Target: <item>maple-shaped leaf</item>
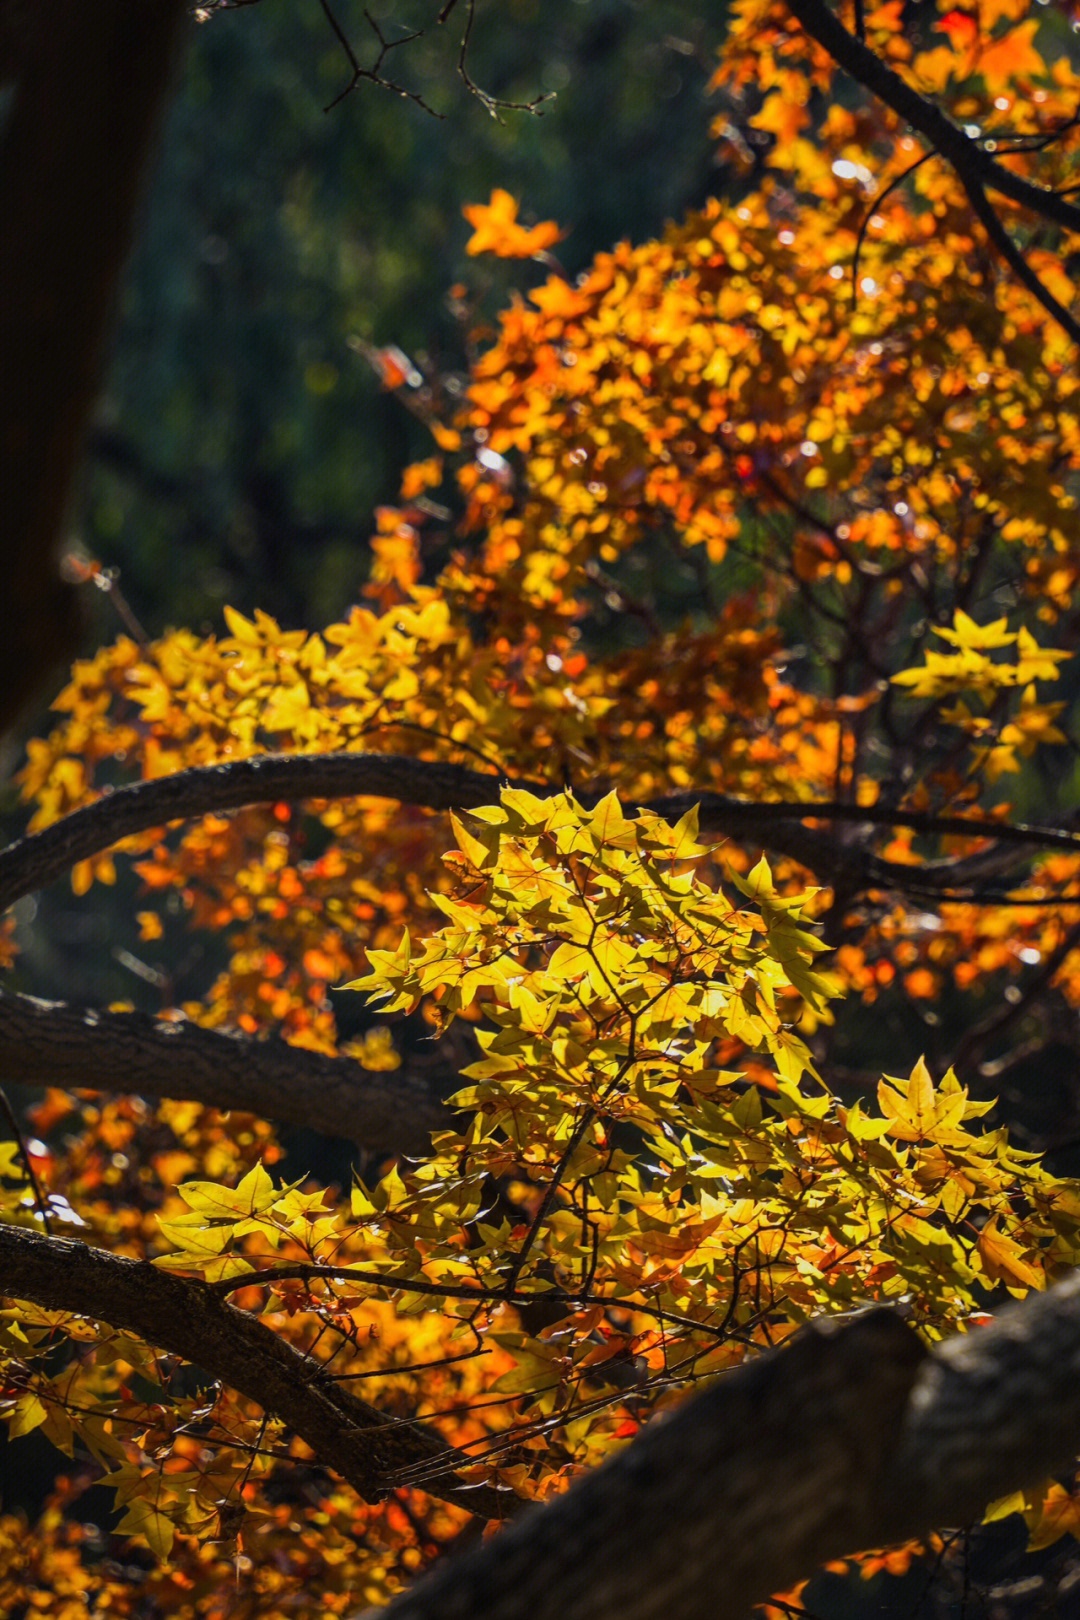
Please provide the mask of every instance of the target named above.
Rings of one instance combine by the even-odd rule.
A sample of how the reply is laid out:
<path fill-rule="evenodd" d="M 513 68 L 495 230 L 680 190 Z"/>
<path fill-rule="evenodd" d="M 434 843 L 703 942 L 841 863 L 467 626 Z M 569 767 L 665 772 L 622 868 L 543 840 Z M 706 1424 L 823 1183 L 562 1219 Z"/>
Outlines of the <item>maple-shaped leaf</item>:
<path fill-rule="evenodd" d="M 31 1391 L 25 1391 L 17 1399 L 8 1422 L 8 1432 L 14 1438 L 31 1432 L 45 1422 L 47 1415 L 47 1407 L 39 1396 Z"/>
<path fill-rule="evenodd" d="M 1040 27 L 1038 18 L 1032 18 L 1017 25 L 1001 37 L 986 46 L 978 55 L 977 70 L 982 77 L 990 96 L 997 96 L 1027 75 L 1038 75 L 1046 73 L 1046 63 L 1034 45 L 1034 38 Z"/>
<path fill-rule="evenodd" d="M 929 1140 L 942 1131 L 957 1128 L 964 1117 L 966 1094 L 962 1092 L 936 1093 L 926 1062 L 920 1057 L 907 1080 L 889 1076 L 883 1078 L 877 1089 L 878 1103 L 888 1121 L 888 1134 L 900 1140 L 911 1141 Z"/>
<path fill-rule="evenodd" d="M 979 1235 L 976 1246 L 985 1274 L 994 1281 L 1002 1282 L 1012 1291 L 1025 1293 L 1030 1289 L 1044 1290 L 1047 1284 L 1045 1271 L 1025 1257 L 1025 1252 L 1022 1246 L 1000 1230 L 997 1216 L 987 1221 Z"/>
<path fill-rule="evenodd" d="M 1029 1530 L 1028 1551 L 1037 1551 L 1052 1545 L 1067 1533 L 1080 1541 L 1080 1492 L 1072 1492 L 1056 1481 L 1050 1483 L 1041 1497 L 1036 1492 L 1034 1505 L 1025 1507 L 1024 1514 Z"/>
<path fill-rule="evenodd" d="M 1021 626 L 1017 636 L 1016 645 L 1019 657 L 1016 669 L 1017 684 L 1022 685 L 1034 680 L 1057 680 L 1059 672 L 1056 666 L 1074 656 L 1070 652 L 1040 647 L 1026 627 Z"/>
<path fill-rule="evenodd" d="M 125 1534 L 143 1539 L 158 1558 L 164 1561 L 169 1557 L 174 1542 L 175 1524 L 163 1511 L 148 1500 L 137 1498 L 130 1502 L 123 1517 L 115 1527 L 116 1533 Z"/>
<path fill-rule="evenodd" d="M 280 1195 L 261 1162 L 252 1168 L 233 1189 L 213 1183 L 193 1180 L 180 1185 L 177 1190 L 193 1215 L 208 1219 L 241 1220 L 258 1214 L 268 1209 Z"/>
<path fill-rule="evenodd" d="M 553 221 L 542 222 L 531 228 L 524 227 L 517 222 L 519 204 L 512 194 L 500 188 L 494 188 L 489 203 L 468 205 L 462 209 L 464 216 L 475 230 L 466 245 L 466 251 L 471 257 L 487 252 L 506 258 L 530 258 L 553 247 L 564 234 Z"/>
<path fill-rule="evenodd" d="M 1018 636 L 1007 629 L 1007 619 L 1003 617 L 986 625 L 980 625 L 965 612 L 959 608 L 955 613 L 952 628 L 934 627 L 933 634 L 960 648 L 987 650 L 1009 646 L 1016 642 Z"/>

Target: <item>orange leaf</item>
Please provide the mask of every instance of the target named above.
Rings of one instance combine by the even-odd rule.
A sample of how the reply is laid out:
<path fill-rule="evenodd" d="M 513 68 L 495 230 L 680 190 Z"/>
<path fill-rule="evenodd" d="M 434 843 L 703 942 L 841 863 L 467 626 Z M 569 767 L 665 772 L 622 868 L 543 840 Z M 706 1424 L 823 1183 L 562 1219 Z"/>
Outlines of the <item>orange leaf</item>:
<path fill-rule="evenodd" d="M 508 192 L 496 187 L 488 204 L 467 205 L 463 209 L 464 216 L 474 228 L 474 233 L 466 245 L 466 252 L 472 257 L 488 251 L 505 258 L 529 258 L 554 246 L 563 234 L 554 222 L 546 221 L 528 229 L 517 223 L 518 201 Z"/>
<path fill-rule="evenodd" d="M 977 66 L 990 94 L 997 95 L 1011 86 L 1018 77 L 1026 75 L 1037 75 L 1045 72 L 1045 62 L 1032 43 L 1039 26 L 1038 19 L 1029 19 L 989 45 L 980 53 Z"/>

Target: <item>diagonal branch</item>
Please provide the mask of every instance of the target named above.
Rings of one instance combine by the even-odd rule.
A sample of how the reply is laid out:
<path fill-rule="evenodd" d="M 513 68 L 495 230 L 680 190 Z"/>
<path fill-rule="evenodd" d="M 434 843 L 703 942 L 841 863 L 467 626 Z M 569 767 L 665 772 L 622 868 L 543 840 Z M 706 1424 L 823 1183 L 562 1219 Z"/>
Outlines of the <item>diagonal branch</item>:
<path fill-rule="evenodd" d="M 551 1505 L 535 1511 L 487 1544 L 441 1566 L 389 1607 L 386 1620 L 519 1620 L 525 1593 L 530 1620 L 744 1620 L 753 1606 L 834 1558 L 978 1519 L 989 1500 L 1029 1486 L 1071 1463 L 1080 1443 L 1080 1276 L 1043 1296 L 1031 1296 L 992 1327 L 960 1335 L 928 1355 L 913 1332 L 886 1309 L 813 1324 L 788 1346 L 741 1367 L 643 1433 L 630 1446 Z"/>
<path fill-rule="evenodd" d="M 1035 213 L 1074 232 L 1080 232 L 1080 208 L 1059 193 L 1033 183 L 1005 167 L 886 64 L 873 51 L 845 29 L 824 0 L 787 0 L 788 8 L 806 30 L 848 74 L 890 106 L 952 164 L 961 178 L 1010 198 Z"/>
<path fill-rule="evenodd" d="M 990 241 L 1018 279 L 1076 343 L 1080 344 L 1080 324 L 1050 291 L 1028 263 L 1021 250 L 1010 235 L 982 187 L 976 182 L 961 178 L 972 210 L 980 221 Z"/>
<path fill-rule="evenodd" d="M 78 861 L 92 857 L 125 838 L 174 821 L 265 803 L 375 796 L 433 810 L 476 808 L 497 798 L 501 779 L 459 765 L 419 760 L 407 756 L 343 752 L 311 755 L 264 755 L 212 766 L 198 767 L 120 788 L 0 851 L 0 911 L 66 873 Z M 807 819 L 859 826 L 908 827 L 924 835 L 948 835 L 1034 848 L 1054 848 L 1080 854 L 1080 835 L 1065 829 L 829 802 L 773 801 L 759 803 L 709 791 L 690 791 L 629 805 L 674 818 L 697 804 L 703 831 L 756 842 L 799 861 L 829 881 L 843 881 L 850 893 L 876 887 L 920 894 L 947 889 L 953 899 L 963 870 L 951 864 L 927 868 L 886 862 L 859 845 L 802 824 Z M 561 790 L 544 783 L 514 782 L 543 798 Z M 578 796 L 586 805 L 599 795 L 582 790 Z"/>
<path fill-rule="evenodd" d="M 973 210 L 992 243 L 1020 281 L 1075 342 L 1080 343 L 1080 324 L 1050 291 L 1024 258 L 986 196 L 988 189 L 1004 195 L 1042 217 L 1075 232 L 1080 232 L 1080 209 L 1060 193 L 1035 184 L 1001 165 L 978 141 L 952 122 L 933 102 L 916 91 L 856 36 L 848 32 L 823 0 L 788 0 L 789 9 L 807 31 L 846 72 L 897 112 L 950 162 L 963 186 Z"/>
<path fill-rule="evenodd" d="M 118 789 L 0 852 L 0 911 L 65 873 L 72 865 L 125 838 L 174 821 L 261 804 L 374 795 L 429 809 L 475 808 L 498 796 L 499 779 L 456 765 L 416 760 L 405 756 L 349 753 L 313 755 L 263 755 L 213 766 L 195 768 Z"/>
<path fill-rule="evenodd" d="M 433 1479 L 425 1475 L 425 1490 L 488 1518 L 502 1518 L 507 1510 L 507 1496 L 486 1486 L 470 1487 L 451 1471 L 466 1461 L 423 1421 L 406 1424 L 394 1421 L 347 1391 L 326 1372 L 279 1337 L 261 1321 L 226 1303 L 205 1286 L 175 1277 L 146 1262 L 133 1261 L 70 1240 L 50 1238 L 21 1227 L 0 1224 L 0 1276 L 5 1297 L 31 1301 L 47 1309 L 74 1312 L 138 1335 L 153 1346 L 188 1360 L 276 1416 L 311 1448 L 319 1462 L 340 1474 L 367 1501 L 379 1500 L 393 1488 L 400 1469 L 441 1458 L 446 1465 Z"/>
<path fill-rule="evenodd" d="M 432 1087 L 400 1073 L 370 1073 L 349 1057 L 331 1057 L 274 1039 L 261 1040 L 209 1030 L 187 1022 L 165 1022 L 144 1013 L 82 1009 L 17 994 L 0 994 L 0 1076 L 4 1081 L 31 1086 L 53 1085 L 194 1101 L 221 1109 L 250 1112 L 352 1141 L 369 1150 L 403 1153 L 427 1151 L 431 1131 L 448 1127 L 451 1118 Z"/>

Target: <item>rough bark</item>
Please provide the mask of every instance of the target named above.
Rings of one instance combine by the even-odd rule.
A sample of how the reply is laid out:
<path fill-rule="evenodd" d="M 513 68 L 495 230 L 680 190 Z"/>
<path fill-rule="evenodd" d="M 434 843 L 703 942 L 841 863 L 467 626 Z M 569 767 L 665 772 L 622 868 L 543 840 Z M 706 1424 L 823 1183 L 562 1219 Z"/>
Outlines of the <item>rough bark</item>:
<path fill-rule="evenodd" d="M 255 1040 L 204 1029 L 188 1022 L 164 1022 L 144 1013 L 89 1010 L 15 994 L 0 994 L 0 1075 L 2 1081 L 35 1086 L 54 1085 L 197 1101 L 217 1108 L 242 1110 L 352 1141 L 368 1150 L 415 1154 L 429 1148 L 431 1130 L 447 1129 L 453 1120 L 431 1086 L 402 1072 L 371 1073 L 350 1058 L 335 1058 L 290 1045 L 279 1039 Z"/>
<path fill-rule="evenodd" d="M 59 1084 L 193 1099 L 223 1108 L 244 1109 L 351 1139 L 366 1147 L 404 1153 L 424 1149 L 429 1132 L 448 1123 L 437 1097 L 422 1083 L 400 1074 L 372 1077 L 347 1060 L 323 1058 L 277 1041 L 259 1042 L 132 1014 L 95 1012 L 11 996 L 0 999 L 0 1075 L 29 1084 Z M 119 789 L 0 852 L 0 910 L 126 836 L 186 818 L 260 803 L 375 795 L 434 810 L 477 807 L 497 797 L 499 779 L 461 766 L 394 755 L 340 754 L 270 755 L 193 769 Z M 960 817 L 919 817 L 842 805 L 813 805 L 812 818 L 856 823 L 853 839 L 793 818 L 811 808 L 789 802 L 756 804 L 715 793 L 685 793 L 654 800 L 647 806 L 673 820 L 698 803 L 703 831 L 749 841 L 795 858 L 850 897 L 868 887 L 891 888 L 932 901 L 984 884 L 1013 878 L 1012 863 L 1034 844 L 1075 848 L 1080 841 L 1070 830 L 994 824 L 985 829 L 999 841 L 980 855 L 910 867 L 883 862 L 862 841 L 866 825 L 908 821 L 926 832 L 972 831 L 973 823 Z M 526 785 L 540 796 L 556 790 L 538 782 Z"/>
<path fill-rule="evenodd" d="M 136 1262 L 65 1239 L 49 1238 L 21 1227 L 0 1225 L 0 1288 L 6 1297 L 83 1315 L 137 1335 L 159 1349 L 178 1355 L 257 1403 L 305 1441 L 321 1464 L 338 1472 L 366 1500 L 378 1500 L 394 1487 L 399 1470 L 436 1458 L 445 1459 L 446 1470 L 425 1478 L 425 1490 L 487 1517 L 501 1518 L 507 1507 L 506 1495 L 484 1487 L 469 1487 L 451 1472 L 464 1459 L 424 1422 L 400 1423 L 357 1398 L 255 1318 L 228 1304 L 205 1286 L 171 1275 L 146 1262 Z"/>
<path fill-rule="evenodd" d="M 847 1321 L 815 1324 L 785 1348 L 739 1370 L 646 1431 L 627 1449 L 550 1506 L 532 1511 L 492 1542 L 444 1565 L 389 1607 L 388 1620 L 554 1620 L 748 1620 L 752 1604 L 788 1587 L 829 1559 L 978 1519 L 989 1500 L 1037 1482 L 1072 1462 L 1080 1445 L 1080 1277 L 1030 1300 L 992 1327 L 952 1340 L 928 1356 L 912 1331 L 888 1311 L 876 1310 Z"/>
<path fill-rule="evenodd" d="M 530 1620 L 745 1620 L 751 1606 L 832 1558 L 976 1519 L 988 1501 L 1070 1465 L 1080 1444 L 1080 1275 L 1006 1313 L 995 1326 L 958 1337 L 928 1354 L 912 1331 L 887 1309 L 812 1325 L 787 1346 L 728 1375 L 669 1417 L 654 1422 L 632 1445 L 549 1507 L 532 1511 L 495 1540 L 447 1563 L 390 1607 L 391 1620 L 517 1620 L 526 1594 Z M 428 1488 L 490 1517 L 502 1517 L 506 1504 L 497 1491 L 469 1489 L 450 1472 L 456 1455 L 424 1424 L 396 1424 L 351 1395 L 255 1319 L 225 1303 L 214 1291 L 137 1262 L 16 1227 L 0 1225 L 0 1275 L 5 1295 L 103 1320 L 190 1361 L 271 1411 L 368 1500 L 384 1494 L 404 1467 L 445 1454 L 448 1468 Z"/>
<path fill-rule="evenodd" d="M 0 735 L 55 665 L 72 655 L 79 625 L 75 596 L 57 572 L 57 546 L 96 389 L 118 279 L 127 254 L 143 175 L 169 85 L 175 53 L 189 10 L 186 0 L 43 0 L 19 7 L 8 1 L 0 15 L 0 70 L 15 75 L 14 101 L 0 141 L 0 451 L 0 488 L 4 493 L 0 572 L 7 612 L 0 647 Z"/>
<path fill-rule="evenodd" d="M 401 756 L 344 752 L 312 755 L 263 755 L 219 765 L 198 767 L 118 789 L 0 851 L 0 911 L 66 873 L 78 860 L 89 858 L 124 838 L 178 820 L 259 804 L 372 795 L 434 810 L 474 808 L 497 799 L 501 779 L 462 766 Z M 958 816 L 923 816 L 881 807 L 785 802 L 756 803 L 716 793 L 693 791 L 655 799 L 642 806 L 673 819 L 698 804 L 702 830 L 754 842 L 792 857 L 849 892 L 872 887 L 915 893 L 953 891 L 965 878 L 964 863 L 948 862 L 928 868 L 896 865 L 880 859 L 858 842 L 845 843 L 834 833 L 804 826 L 805 818 L 865 826 L 912 826 L 922 832 L 991 837 L 1004 844 L 1080 850 L 1080 835 L 1065 829 L 977 822 Z M 514 783 L 544 797 L 559 790 L 542 782 Z M 583 790 L 578 796 L 587 804 L 598 796 Z"/>

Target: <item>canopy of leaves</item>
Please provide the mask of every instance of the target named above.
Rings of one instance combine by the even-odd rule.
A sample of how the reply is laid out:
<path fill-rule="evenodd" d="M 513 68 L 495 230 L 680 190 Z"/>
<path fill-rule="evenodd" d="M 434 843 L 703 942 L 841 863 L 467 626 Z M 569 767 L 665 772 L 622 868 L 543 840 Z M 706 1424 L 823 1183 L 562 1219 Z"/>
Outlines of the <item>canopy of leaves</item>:
<path fill-rule="evenodd" d="M 386 798 L 271 805 L 136 834 L 118 851 L 144 886 L 130 955 L 161 953 L 165 1014 L 345 1054 L 391 1074 L 434 1031 L 459 1080 L 453 1122 L 421 1160 L 369 1166 L 347 1193 L 287 1166 L 268 1123 L 197 1107 L 50 1093 L 33 1117 L 41 1151 L 3 1159 L 6 1219 L 41 1224 L 42 1205 L 98 1245 L 206 1283 L 405 1426 L 421 1419 L 457 1449 L 458 1475 L 514 1499 L 552 1496 L 692 1386 L 780 1342 L 810 1316 L 892 1301 L 929 1341 L 960 1330 L 1077 1263 L 1080 1191 L 986 1116 L 1002 1074 L 1015 1095 L 1049 1028 L 1072 1063 L 1080 992 L 1080 851 L 992 837 L 1022 817 L 1052 824 L 1075 799 L 1078 407 L 1075 350 L 1043 299 L 999 261 L 959 179 L 886 105 L 854 91 L 778 0 L 738 0 L 715 68 L 715 139 L 731 190 L 648 239 L 600 251 L 575 281 L 555 258 L 565 221 L 538 218 L 492 174 L 465 203 L 468 254 L 516 261 L 524 290 L 475 331 L 465 385 L 399 349 L 372 349 L 386 390 L 407 399 L 428 440 L 375 520 L 362 599 L 316 633 L 229 608 L 225 633 L 124 637 L 77 665 L 20 777 L 40 829 L 120 784 L 265 753 L 379 752 L 489 771 L 490 805 L 451 822 Z M 29 1548 L 0 1520 L 11 1602 L 66 1580 L 74 1619 L 106 1601 L 120 1614 L 278 1614 L 317 1600 L 329 1614 L 386 1598 L 460 1530 L 465 1510 L 440 1500 L 430 1457 L 395 1475 L 386 1501 L 362 1503 L 274 1416 L 153 1344 L 84 1316 L 12 1302 L 1 1329 L 11 1433 L 45 1432 L 74 1465 Z M 878 57 L 1044 188 L 1069 184 L 1080 90 L 1063 17 L 998 3 L 977 14 L 877 9 L 865 33 Z M 62 1512 L 91 1476 L 113 1487 L 127 1534 L 167 1563 L 127 1583 L 98 1568 Z M 785 802 L 801 837 L 766 860 L 767 823 L 722 844 L 696 818 L 625 808 L 666 794 Z M 1036 1548 L 1077 1525 L 1075 1487 L 1060 1481 L 990 1508 L 990 1521 L 1022 1510 Z M 1001 205 L 1043 287 L 1068 304 L 1071 241 Z M 215 942 L 212 974 L 172 975 L 186 925 Z M 76 893 L 117 878 L 117 850 L 75 866 Z M 908 1567 L 908 1549 L 860 1557 L 863 1573 Z M 228 1561 L 233 1607 L 215 1609 Z"/>

